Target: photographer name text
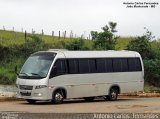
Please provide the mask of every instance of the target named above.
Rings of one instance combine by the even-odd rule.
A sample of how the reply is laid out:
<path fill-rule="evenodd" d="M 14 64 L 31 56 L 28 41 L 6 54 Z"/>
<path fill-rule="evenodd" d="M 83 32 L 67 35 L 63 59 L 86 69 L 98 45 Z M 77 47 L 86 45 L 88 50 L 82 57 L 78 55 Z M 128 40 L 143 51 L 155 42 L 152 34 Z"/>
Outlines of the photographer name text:
<path fill-rule="evenodd" d="M 157 2 L 123 2 L 123 6 L 124 4 L 126 8 L 155 8 L 160 4 Z"/>

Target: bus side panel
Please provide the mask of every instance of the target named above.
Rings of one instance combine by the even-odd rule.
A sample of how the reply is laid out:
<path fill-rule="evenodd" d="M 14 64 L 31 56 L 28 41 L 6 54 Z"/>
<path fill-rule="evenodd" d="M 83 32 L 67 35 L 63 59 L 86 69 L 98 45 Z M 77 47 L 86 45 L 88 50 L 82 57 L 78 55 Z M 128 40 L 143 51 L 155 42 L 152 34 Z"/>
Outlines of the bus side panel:
<path fill-rule="evenodd" d="M 113 86 L 115 84 L 119 86 L 120 88 L 120 93 L 130 93 L 134 92 L 143 91 L 144 85 L 143 73 L 140 71 L 138 72 L 127 72 L 113 73 L 113 77 L 112 78 L 113 82 L 111 82 Z"/>
<path fill-rule="evenodd" d="M 52 79 L 50 79 L 50 84 L 54 84 L 54 88 L 63 87 L 67 90 L 67 98 L 78 98 L 82 97 L 99 96 L 108 95 L 109 89 L 110 87 L 114 85 L 118 85 L 120 88 L 120 92 L 123 93 L 127 93 L 139 91 L 143 91 L 143 76 L 142 72 L 122 72 L 118 73 L 102 73 L 84 74 L 72 74 L 57 76 Z"/>

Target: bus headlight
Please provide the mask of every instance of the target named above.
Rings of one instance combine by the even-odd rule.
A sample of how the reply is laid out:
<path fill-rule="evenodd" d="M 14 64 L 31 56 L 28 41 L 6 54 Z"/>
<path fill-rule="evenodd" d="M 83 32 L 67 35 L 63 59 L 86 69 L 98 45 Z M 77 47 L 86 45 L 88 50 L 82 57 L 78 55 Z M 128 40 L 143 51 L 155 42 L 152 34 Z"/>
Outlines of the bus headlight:
<path fill-rule="evenodd" d="M 46 88 L 48 86 L 44 85 L 39 85 L 35 87 L 35 89 Z"/>

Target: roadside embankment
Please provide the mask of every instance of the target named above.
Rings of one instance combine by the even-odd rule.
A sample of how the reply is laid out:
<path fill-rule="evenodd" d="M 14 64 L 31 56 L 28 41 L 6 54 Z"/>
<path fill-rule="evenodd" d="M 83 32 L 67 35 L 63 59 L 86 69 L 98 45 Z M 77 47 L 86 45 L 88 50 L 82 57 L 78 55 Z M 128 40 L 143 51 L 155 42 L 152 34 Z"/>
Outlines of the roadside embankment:
<path fill-rule="evenodd" d="M 15 97 L 16 93 L 16 87 L 13 85 L 0 85 L 0 101 L 13 101 L 20 100 L 22 99 L 18 99 Z M 146 92 L 142 92 L 134 93 L 120 94 L 119 97 L 138 97 L 136 98 L 141 97 L 160 97 L 160 91 L 150 91 Z"/>
<path fill-rule="evenodd" d="M 160 97 L 160 91 L 152 91 L 148 92 L 141 92 L 133 93 L 121 94 L 120 96 L 124 97 L 124 96 L 137 97 Z"/>
<path fill-rule="evenodd" d="M 6 101 L 17 100 L 15 96 L 16 94 L 16 87 L 13 85 L 0 85 L 0 101 Z"/>

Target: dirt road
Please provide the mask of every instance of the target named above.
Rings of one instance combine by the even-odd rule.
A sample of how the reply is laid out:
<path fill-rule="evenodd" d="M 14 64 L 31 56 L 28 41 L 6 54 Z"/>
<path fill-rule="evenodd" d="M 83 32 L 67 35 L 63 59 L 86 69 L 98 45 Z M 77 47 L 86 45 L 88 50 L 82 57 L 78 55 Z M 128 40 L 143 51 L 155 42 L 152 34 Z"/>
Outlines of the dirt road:
<path fill-rule="evenodd" d="M 135 113 L 133 112 L 142 113 L 160 113 L 160 97 L 149 98 L 123 97 L 121 97 L 117 100 L 119 101 L 110 102 L 112 101 L 105 101 L 101 99 L 98 99 L 92 102 L 85 102 L 84 100 L 80 100 L 80 99 L 66 101 L 62 104 L 58 105 L 54 105 L 49 102 L 39 102 L 33 105 L 29 104 L 25 101 L 12 101 L 0 102 L 0 112 L 5 111 L 10 111 L 36 113 L 70 113 L 68 112 L 77 113 L 113 113 L 117 112 L 119 113 L 124 112 L 128 113 L 126 112 Z"/>

